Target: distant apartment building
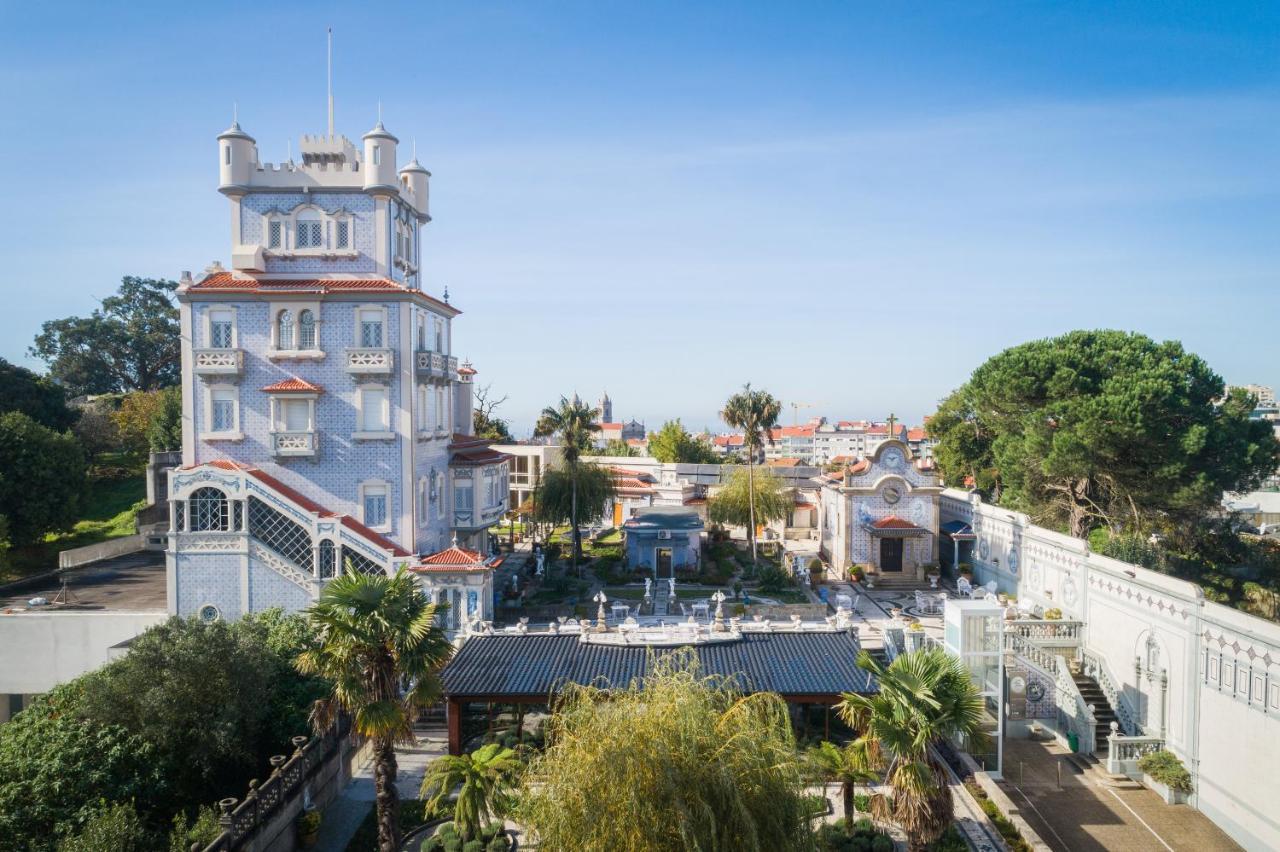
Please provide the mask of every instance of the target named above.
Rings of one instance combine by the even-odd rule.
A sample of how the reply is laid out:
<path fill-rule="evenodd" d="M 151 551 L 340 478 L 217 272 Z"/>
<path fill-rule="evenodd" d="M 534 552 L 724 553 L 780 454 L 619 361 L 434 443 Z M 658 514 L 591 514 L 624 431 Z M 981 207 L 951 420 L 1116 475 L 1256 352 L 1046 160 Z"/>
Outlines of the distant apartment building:
<path fill-rule="evenodd" d="M 1240 389 L 1245 391 L 1255 397 L 1257 409 L 1266 409 L 1277 410 L 1277 399 L 1273 387 L 1256 384 L 1247 384 L 1249 385 L 1229 386 L 1228 390 Z"/>
<path fill-rule="evenodd" d="M 810 425 L 800 426 L 777 427 L 772 430 L 772 443 L 765 443 L 765 460 L 772 461 L 783 459 L 797 459 L 801 464 L 812 465 L 814 457 L 816 427 Z"/>
<path fill-rule="evenodd" d="M 500 451 L 509 456 L 509 499 L 508 504 L 513 511 L 518 509 L 531 498 L 536 487 L 547 469 L 555 466 L 561 459 L 561 448 L 553 444 L 520 443 L 503 445 Z"/>

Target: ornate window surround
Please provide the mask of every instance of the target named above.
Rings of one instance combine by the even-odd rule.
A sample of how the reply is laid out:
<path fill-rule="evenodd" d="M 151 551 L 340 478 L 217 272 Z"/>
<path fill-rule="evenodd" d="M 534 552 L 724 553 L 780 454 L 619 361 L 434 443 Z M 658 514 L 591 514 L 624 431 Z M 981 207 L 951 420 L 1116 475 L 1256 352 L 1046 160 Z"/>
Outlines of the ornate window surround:
<path fill-rule="evenodd" d="M 395 433 L 391 427 L 391 396 L 389 383 L 365 382 L 358 385 L 356 389 L 356 398 L 357 428 L 352 435 L 353 440 L 387 440 L 395 438 Z M 383 390 L 381 419 L 382 429 L 371 431 L 363 429 L 365 422 L 366 392 L 371 389 Z"/>
<path fill-rule="evenodd" d="M 390 341 L 390 327 L 387 305 L 375 304 L 359 304 L 355 306 L 353 313 L 353 348 L 379 348 L 386 349 L 391 348 Z M 381 316 L 382 327 L 382 347 L 365 347 L 362 340 L 361 329 L 362 315 L 366 312 L 379 312 Z"/>
<path fill-rule="evenodd" d="M 317 428 L 316 411 L 316 404 L 319 394 L 307 393 L 287 392 L 289 393 L 270 393 L 270 433 L 288 432 L 281 403 L 285 401 L 296 400 L 306 401 L 308 405 L 309 428 L 305 431 L 315 434 Z"/>
<path fill-rule="evenodd" d="M 241 407 L 237 385 L 231 384 L 218 383 L 204 385 L 204 421 L 201 439 L 207 441 L 242 441 L 244 436 L 242 429 Z M 215 431 L 213 424 L 213 401 L 215 391 L 224 392 L 229 392 L 234 395 L 233 412 L 233 429 L 229 430 Z"/>
<path fill-rule="evenodd" d="M 226 349 L 234 349 L 239 348 L 238 326 L 238 310 L 235 305 L 229 304 L 213 303 L 205 307 L 202 312 L 203 339 L 205 343 L 204 348 L 216 348 L 213 343 L 212 322 L 214 313 L 231 313 L 231 345 Z"/>
<path fill-rule="evenodd" d="M 358 254 L 354 247 L 355 237 L 355 222 L 353 213 L 344 207 L 327 210 L 311 202 L 304 202 L 288 211 L 275 208 L 264 211 L 262 230 L 264 243 L 268 242 L 267 237 L 272 221 L 281 224 L 281 245 L 277 247 L 263 245 L 266 255 L 286 258 L 299 257 L 356 258 Z M 321 224 L 321 245 L 314 247 L 298 247 L 298 218 L 304 214 L 309 221 L 319 217 Z M 341 222 L 347 225 L 347 247 L 337 248 L 337 225 Z"/>
<path fill-rule="evenodd" d="M 319 360 L 325 358 L 325 352 L 321 346 L 323 321 L 320 301 L 290 301 L 288 302 L 272 302 L 268 304 L 270 336 L 266 357 L 271 360 Z M 315 347 L 307 349 L 297 348 L 301 338 L 301 316 L 304 311 L 310 311 L 314 320 L 315 334 Z M 279 318 L 282 311 L 289 311 L 292 319 L 293 347 L 285 349 L 280 348 L 279 333 Z"/>
<path fill-rule="evenodd" d="M 358 486 L 357 501 L 361 522 L 374 531 L 386 533 L 391 532 L 391 522 L 393 515 L 393 509 L 392 490 L 389 482 L 379 479 L 371 479 L 360 482 Z M 386 516 L 383 523 L 376 526 L 368 522 L 365 513 L 365 502 L 366 492 L 371 488 L 381 488 L 385 494 L 386 502 Z"/>

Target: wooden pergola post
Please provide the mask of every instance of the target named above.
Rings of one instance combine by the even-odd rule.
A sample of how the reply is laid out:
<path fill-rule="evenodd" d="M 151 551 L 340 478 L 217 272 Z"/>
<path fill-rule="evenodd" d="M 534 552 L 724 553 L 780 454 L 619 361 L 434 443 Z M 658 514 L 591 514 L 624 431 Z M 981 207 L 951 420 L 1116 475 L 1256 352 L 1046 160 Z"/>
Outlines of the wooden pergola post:
<path fill-rule="evenodd" d="M 462 718 L 463 706 L 461 701 L 455 698 L 448 698 L 446 705 L 446 715 L 449 755 L 460 756 L 462 752 Z"/>

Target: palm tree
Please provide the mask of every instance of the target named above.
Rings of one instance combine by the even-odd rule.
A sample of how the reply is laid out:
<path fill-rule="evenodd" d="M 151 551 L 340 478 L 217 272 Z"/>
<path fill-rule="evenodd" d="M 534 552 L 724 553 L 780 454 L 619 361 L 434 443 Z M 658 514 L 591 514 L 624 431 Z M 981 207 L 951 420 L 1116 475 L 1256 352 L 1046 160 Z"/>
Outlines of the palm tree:
<path fill-rule="evenodd" d="M 853 822 L 855 785 L 876 781 L 879 777 L 876 767 L 875 755 L 863 737 L 843 748 L 833 743 L 825 741 L 809 750 L 806 760 L 814 774 L 827 781 L 835 781 L 841 784 L 847 832 L 853 834 Z"/>
<path fill-rule="evenodd" d="M 774 443 L 772 433 L 781 412 L 781 402 L 765 391 L 753 390 L 747 382 L 742 391 L 729 397 L 720 417 L 732 428 L 740 429 L 744 436 L 744 449 L 747 453 L 750 512 L 751 519 L 748 534 L 753 564 L 756 560 L 756 529 L 754 499 L 754 465 L 757 454 L 762 450 L 766 441 L 770 446 Z"/>
<path fill-rule="evenodd" d="M 865 650 L 858 655 L 858 665 L 876 677 L 880 691 L 872 695 L 845 694 L 839 708 L 840 715 L 887 759 L 886 777 L 892 791 L 889 796 L 873 795 L 872 809 L 877 818 L 896 822 L 907 832 L 910 850 L 921 850 L 941 835 L 952 822 L 952 806 L 946 769 L 935 756 L 931 747 L 945 739 L 982 743 L 986 739 L 982 726 L 983 702 L 962 662 L 938 649 L 926 649 L 899 656 L 886 668 L 879 665 Z"/>
<path fill-rule="evenodd" d="M 444 756 L 432 762 L 422 782 L 420 797 L 426 801 L 426 814 L 436 813 L 455 788 L 459 788 L 454 807 L 454 822 L 464 842 L 478 837 L 483 827 L 488 825 L 492 817 L 504 814 L 511 804 L 515 778 L 520 768 L 520 762 L 513 750 L 492 742 L 469 754 L 458 756 Z"/>
<path fill-rule="evenodd" d="M 576 574 L 581 553 L 581 538 L 577 505 L 577 487 L 579 472 L 579 461 L 583 451 L 591 446 L 592 433 L 599 430 L 598 418 L 601 414 L 600 408 L 593 408 L 583 403 L 576 394 L 571 400 L 562 396 L 558 406 L 544 408 L 534 430 L 535 437 L 543 437 L 559 434 L 562 442 L 561 450 L 566 469 L 573 483 L 571 519 L 573 540 L 572 566 Z"/>
<path fill-rule="evenodd" d="M 317 732 L 331 729 L 342 712 L 351 716 L 356 734 L 373 740 L 379 852 L 396 852 L 400 845 L 398 792 L 395 783 L 397 771 L 395 744 L 414 742 L 413 723 L 420 709 L 440 699 L 439 670 L 454 650 L 435 620 L 443 608 L 430 603 L 412 576 L 402 568 L 393 577 L 349 572 L 329 582 L 306 614 L 316 634 L 317 646 L 298 655 L 295 665 L 301 672 L 320 676 L 334 683 L 332 694 L 315 702 L 310 718 Z"/>

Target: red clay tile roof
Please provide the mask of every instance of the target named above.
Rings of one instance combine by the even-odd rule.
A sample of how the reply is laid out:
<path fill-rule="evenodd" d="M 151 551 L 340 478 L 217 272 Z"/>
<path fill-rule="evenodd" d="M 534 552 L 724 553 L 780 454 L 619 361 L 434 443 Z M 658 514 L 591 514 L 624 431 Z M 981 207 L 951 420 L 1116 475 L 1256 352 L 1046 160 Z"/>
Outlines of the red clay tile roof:
<path fill-rule="evenodd" d="M 847 471 L 851 474 L 859 474 L 867 471 L 870 467 L 870 461 L 864 458 L 849 467 Z"/>
<path fill-rule="evenodd" d="M 459 367 L 457 371 L 459 375 L 474 375 L 478 373 L 473 367 L 464 364 L 463 366 Z"/>
<path fill-rule="evenodd" d="M 647 440 L 642 438 L 627 438 L 626 443 L 632 447 L 640 447 L 647 446 Z"/>
<path fill-rule="evenodd" d="M 455 544 L 445 549 L 423 557 L 418 565 L 411 566 L 410 570 L 416 572 L 467 569 L 482 569 L 486 567 L 484 556 L 479 552 L 459 547 Z"/>
<path fill-rule="evenodd" d="M 298 292 L 318 292 L 323 293 L 346 292 L 383 292 L 414 293 L 454 313 L 460 313 L 455 307 L 432 297 L 419 290 L 407 287 L 391 279 L 384 278 L 314 279 L 275 279 L 238 276 L 228 270 L 213 273 L 191 285 L 188 289 L 194 291 L 238 292 L 260 294 Z"/>
<path fill-rule="evenodd" d="M 324 388 L 297 377 L 291 377 L 260 389 L 268 393 L 289 393 L 293 392 L 322 393 Z"/>
<path fill-rule="evenodd" d="M 925 439 L 926 435 L 924 428 L 920 427 L 916 427 L 908 430 L 907 435 L 907 441 L 921 441 Z"/>
<path fill-rule="evenodd" d="M 776 440 L 781 437 L 813 437 L 817 428 L 813 426 L 786 426 L 774 428 L 771 433 L 773 438 Z"/>
<path fill-rule="evenodd" d="M 739 446 L 743 445 L 745 439 L 743 435 L 730 434 L 732 435 L 723 435 L 715 436 L 713 441 L 716 446 Z"/>
<path fill-rule="evenodd" d="M 880 519 L 874 522 L 873 526 L 877 529 L 919 529 L 917 525 L 905 519 L 892 515 Z"/>
<path fill-rule="evenodd" d="M 329 510 L 273 477 L 257 468 L 230 460 L 216 459 L 206 464 L 226 470 L 242 471 L 258 480 L 307 511 L 328 518 L 337 517 L 342 525 L 382 548 L 390 549 L 396 557 L 405 557 L 413 555 L 388 538 L 372 530 L 348 515 L 340 515 Z"/>
<path fill-rule="evenodd" d="M 788 457 L 786 458 L 781 458 L 769 461 L 766 465 L 773 467 L 793 467 L 801 465 L 801 460 L 797 458 Z"/>
<path fill-rule="evenodd" d="M 472 450 L 456 450 L 452 452 L 449 463 L 452 466 L 467 466 L 492 464 L 510 459 L 510 455 L 485 447 Z"/>
<path fill-rule="evenodd" d="M 610 466 L 609 470 L 612 476 L 617 477 L 631 477 L 639 479 L 653 479 L 649 474 L 629 468 L 622 467 Z"/>

